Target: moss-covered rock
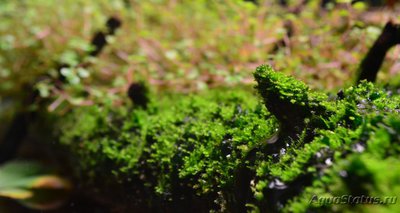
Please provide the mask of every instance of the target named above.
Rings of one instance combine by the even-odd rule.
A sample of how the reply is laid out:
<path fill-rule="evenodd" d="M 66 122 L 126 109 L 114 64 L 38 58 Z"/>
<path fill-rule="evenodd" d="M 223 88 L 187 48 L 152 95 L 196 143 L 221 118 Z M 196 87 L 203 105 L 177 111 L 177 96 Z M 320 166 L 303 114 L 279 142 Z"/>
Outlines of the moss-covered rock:
<path fill-rule="evenodd" d="M 346 89 L 335 98 L 329 98 L 325 94 L 312 91 L 303 83 L 274 71 L 271 67 L 263 65 L 258 68 L 254 74 L 265 108 L 256 95 L 243 89 L 229 90 L 216 90 L 188 96 L 178 94 L 150 97 L 147 108 L 113 107 L 107 104 L 78 108 L 60 122 L 61 143 L 67 146 L 78 159 L 77 169 L 87 182 L 101 179 L 103 184 L 114 183 L 129 188 L 128 194 L 151 210 L 179 210 L 240 212 L 251 210 L 264 212 L 271 211 L 303 212 L 309 210 L 369 210 L 367 205 L 315 205 L 309 202 L 314 196 L 337 196 L 347 194 L 355 195 L 386 196 L 396 195 L 400 184 L 396 179 L 400 174 L 400 170 L 396 170 L 400 125 L 399 115 L 400 97 L 366 82 L 357 86 Z M 374 209 L 393 208 L 393 205 L 376 205 Z"/>

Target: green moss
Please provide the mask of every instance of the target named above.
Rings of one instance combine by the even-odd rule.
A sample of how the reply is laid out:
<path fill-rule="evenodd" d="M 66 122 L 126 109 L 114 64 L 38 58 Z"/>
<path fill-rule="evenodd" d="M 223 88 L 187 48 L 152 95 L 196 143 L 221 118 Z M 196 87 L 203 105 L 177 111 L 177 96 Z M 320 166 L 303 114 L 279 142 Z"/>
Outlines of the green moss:
<path fill-rule="evenodd" d="M 245 210 L 249 208 L 263 212 L 269 209 L 292 212 L 336 210 L 345 211 L 355 209 L 351 206 L 323 205 L 309 205 L 313 194 L 319 197 L 363 193 L 376 196 L 388 196 L 400 186 L 396 181 L 398 172 L 390 169 L 400 151 L 398 146 L 400 129 L 399 112 L 399 97 L 365 82 L 344 90 L 340 96 L 328 99 L 326 94 L 312 91 L 303 83 L 274 71 L 271 66 L 258 67 L 254 75 L 258 84 L 257 88 L 263 99 L 265 108 L 252 93 L 242 89 L 228 90 L 215 90 L 187 96 L 179 94 L 166 94 L 161 97 L 152 96 L 146 109 L 123 107 L 117 108 L 107 105 L 84 107 L 75 110 L 62 120 L 61 127 L 61 140 L 78 157 L 80 172 L 93 179 L 105 178 L 112 182 L 132 184 L 139 197 L 149 193 L 150 205 L 162 201 L 195 203 L 199 200 L 206 200 L 205 209 L 221 211 Z M 367 211 L 367 207 L 357 206 L 357 210 Z M 385 209 L 391 206 L 376 206 Z"/>
<path fill-rule="evenodd" d="M 311 197 L 340 197 L 345 194 L 355 196 L 360 195 L 381 197 L 394 196 L 398 195 L 397 188 L 399 183 L 394 180 L 399 174 L 395 168 L 386 168 L 398 164 L 394 157 L 399 155 L 399 118 L 398 114 L 399 104 L 398 96 L 389 96 L 387 92 L 377 89 L 370 83 L 365 82 L 358 86 L 350 88 L 344 91 L 344 99 L 335 102 L 339 112 L 326 119 L 329 124 L 329 130 L 320 130 L 318 136 L 310 142 L 311 146 L 321 147 L 329 150 L 330 154 L 324 157 L 320 152 L 315 156 L 312 164 L 303 164 L 302 174 L 316 166 L 324 168 L 313 174 L 313 183 L 285 206 L 284 211 L 291 212 L 303 212 L 312 210 L 318 212 L 334 211 L 343 212 L 357 211 L 364 212 L 373 212 L 377 211 L 388 212 L 392 211 L 398 205 L 355 205 L 310 203 Z M 296 177 L 296 170 L 289 166 L 285 172 Z M 303 155 L 314 151 L 308 148 L 297 151 Z M 328 158 L 331 165 L 323 164 Z M 298 162 L 297 158 L 302 155 L 298 155 L 293 162 Z M 384 192 L 381 187 L 386 188 Z M 319 158 L 322 162 L 318 163 Z"/>
<path fill-rule="evenodd" d="M 282 209 L 275 209 L 291 212 L 305 212 L 309 210 L 322 211 L 342 209 L 340 211 L 352 209 L 349 206 L 312 206 L 309 202 L 314 194 L 320 197 L 332 195 L 329 185 L 341 178 L 340 172 L 330 173 L 332 167 L 346 163 L 355 156 L 367 154 L 376 156 L 382 159 L 397 155 L 399 149 L 392 144 L 397 141 L 399 136 L 398 125 L 399 102 L 398 96 L 391 96 L 389 92 L 376 88 L 373 84 L 365 82 L 358 86 L 345 89 L 343 93 L 343 98 L 338 97 L 329 101 L 322 95 L 311 91 L 303 84 L 276 72 L 270 66 L 260 66 L 255 73 L 255 77 L 258 82 L 258 89 L 263 98 L 267 108 L 280 120 L 286 131 L 290 130 L 300 132 L 296 128 L 300 127 L 301 135 L 275 153 L 276 156 L 261 160 L 258 166 L 253 191 L 260 209 L 267 209 L 276 202 L 287 203 L 286 197 L 294 191 L 304 191 L 300 188 L 306 187 L 305 191 L 296 196 Z M 374 187 L 386 186 L 383 182 L 367 182 L 373 187 L 363 193 L 371 195 L 376 193 Z M 344 172 L 351 173 L 353 169 L 366 170 L 362 167 L 350 167 L 340 170 Z M 355 182 L 348 185 L 350 189 L 357 188 L 357 175 L 353 174 Z M 336 195 L 351 194 L 355 195 L 355 191 L 338 191 Z M 360 210 L 368 209 L 358 206 Z M 280 181 L 280 187 L 275 184 Z M 383 193 L 375 196 L 385 196 Z M 377 170 L 373 172 L 385 173 Z M 340 185 L 337 189 L 344 189 Z M 286 123 L 295 123 L 291 125 Z"/>
<path fill-rule="evenodd" d="M 216 91 L 198 95 L 191 95 L 186 97 L 182 95 L 167 95 L 160 99 L 153 99 L 147 110 L 137 109 L 127 112 L 119 112 L 106 107 L 98 106 L 86 107 L 76 111 L 69 116 L 68 122 L 63 121 L 63 126 L 71 130 L 62 134 L 61 141 L 72 149 L 79 157 L 85 173 L 117 174 L 122 177 L 130 174 L 139 176 L 142 168 L 150 173 L 152 177 L 145 177 L 144 183 L 160 195 L 168 195 L 172 193 L 180 193 L 182 187 L 192 188 L 196 194 L 207 194 L 231 187 L 233 183 L 233 175 L 235 170 L 244 163 L 247 153 L 264 139 L 269 137 L 276 131 L 277 123 L 261 105 L 253 94 L 243 91 Z M 179 187 L 175 185 L 181 183 Z"/>
<path fill-rule="evenodd" d="M 282 124 L 292 128 L 303 124 L 306 118 L 310 118 L 316 115 L 320 116 L 325 115 L 328 111 L 326 102 L 327 96 L 323 94 L 310 91 L 309 87 L 302 82 L 298 81 L 279 72 L 275 72 L 271 66 L 263 65 L 257 68 L 254 74 L 255 79 L 258 83 L 257 88 L 263 99 L 268 110 L 273 113 Z"/>

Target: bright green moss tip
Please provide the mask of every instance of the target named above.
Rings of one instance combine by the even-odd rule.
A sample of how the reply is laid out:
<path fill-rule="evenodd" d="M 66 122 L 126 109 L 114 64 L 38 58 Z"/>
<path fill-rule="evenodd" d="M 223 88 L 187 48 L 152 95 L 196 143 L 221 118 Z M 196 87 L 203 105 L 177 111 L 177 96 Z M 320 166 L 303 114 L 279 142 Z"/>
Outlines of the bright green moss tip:
<path fill-rule="evenodd" d="M 270 65 L 261 65 L 255 70 L 254 77 L 258 84 L 256 88 L 262 97 L 268 110 L 274 114 L 282 123 L 290 123 L 294 125 L 298 125 L 304 122 L 304 119 L 316 115 L 324 115 L 326 112 L 326 95 L 320 93 L 312 92 L 306 84 L 291 77 L 275 71 Z"/>
<path fill-rule="evenodd" d="M 258 89 L 260 93 L 268 95 L 268 93 L 271 95 L 279 95 L 280 98 L 284 100 L 293 100 L 292 102 L 300 103 L 303 101 L 307 101 L 307 93 L 309 90 L 308 86 L 302 82 L 278 72 L 277 72 L 269 65 L 262 65 L 258 67 L 257 66 L 254 76 L 258 84 Z"/>

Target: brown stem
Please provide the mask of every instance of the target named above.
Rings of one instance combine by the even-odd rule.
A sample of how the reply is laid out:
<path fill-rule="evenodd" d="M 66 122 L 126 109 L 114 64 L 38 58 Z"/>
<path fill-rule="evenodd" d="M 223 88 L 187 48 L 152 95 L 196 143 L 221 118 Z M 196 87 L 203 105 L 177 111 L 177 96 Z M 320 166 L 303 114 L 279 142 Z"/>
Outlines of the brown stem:
<path fill-rule="evenodd" d="M 385 26 L 381 34 L 375 42 L 365 57 L 362 61 L 358 70 L 359 75 L 357 81 L 357 85 L 361 80 L 366 80 L 371 82 L 375 82 L 378 72 L 382 64 L 386 54 L 389 49 L 394 46 L 400 43 L 400 24 L 395 24 L 390 20 Z"/>

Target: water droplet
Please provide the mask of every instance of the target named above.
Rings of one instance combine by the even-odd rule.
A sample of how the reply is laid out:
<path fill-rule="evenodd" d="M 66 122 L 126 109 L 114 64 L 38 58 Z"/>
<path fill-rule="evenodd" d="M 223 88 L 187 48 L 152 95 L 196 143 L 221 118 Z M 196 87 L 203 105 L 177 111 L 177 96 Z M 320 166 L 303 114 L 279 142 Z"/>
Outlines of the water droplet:
<path fill-rule="evenodd" d="M 329 166 L 333 164 L 332 159 L 331 158 L 327 158 L 325 161 L 325 164 Z"/>
<path fill-rule="evenodd" d="M 274 179 L 273 181 L 269 183 L 268 187 L 272 189 L 284 189 L 288 187 L 282 182 L 278 179 Z"/>
<path fill-rule="evenodd" d="M 365 149 L 365 147 L 359 143 L 357 143 L 352 146 L 352 147 L 355 152 L 359 152 L 360 153 L 364 151 Z"/>

